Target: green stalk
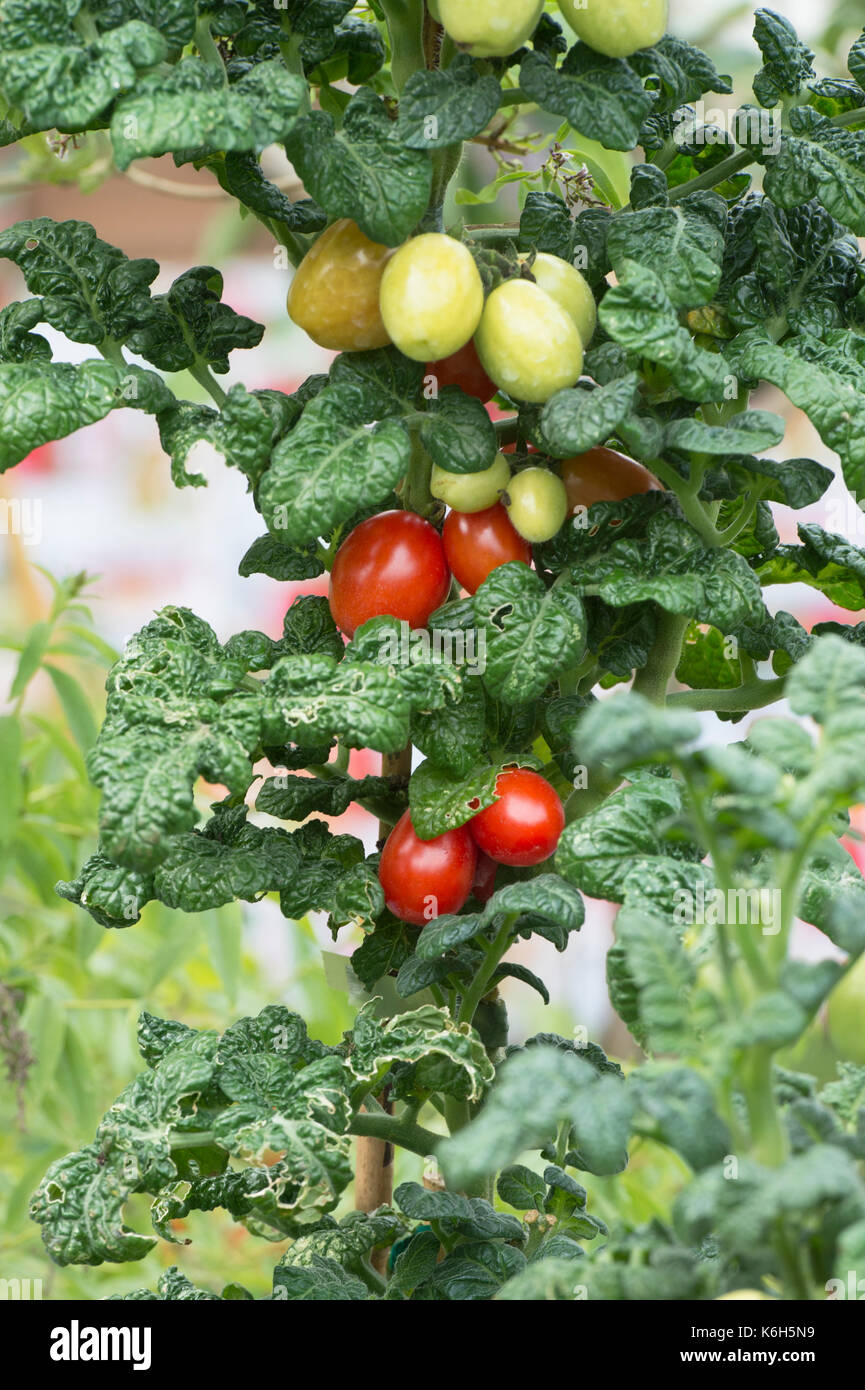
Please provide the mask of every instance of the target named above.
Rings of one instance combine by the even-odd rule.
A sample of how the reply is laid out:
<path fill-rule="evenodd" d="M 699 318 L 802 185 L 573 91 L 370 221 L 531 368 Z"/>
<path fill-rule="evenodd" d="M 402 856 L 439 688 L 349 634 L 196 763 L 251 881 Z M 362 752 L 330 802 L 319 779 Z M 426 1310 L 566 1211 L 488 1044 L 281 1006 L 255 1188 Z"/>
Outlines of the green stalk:
<path fill-rule="evenodd" d="M 643 695 L 656 704 L 662 705 L 666 703 L 668 685 L 674 674 L 680 658 L 683 638 L 689 623 L 689 618 L 662 611 L 659 621 L 656 639 L 652 647 L 647 664 L 635 674 L 632 690 Z"/>
<path fill-rule="evenodd" d="M 779 1118 L 772 1088 L 772 1049 L 764 1045 L 750 1049 L 744 1067 L 747 1105 L 754 1156 L 766 1166 L 777 1167 L 783 1163 L 787 1155 L 787 1140 Z"/>
<path fill-rule="evenodd" d="M 197 22 L 195 32 L 195 43 L 201 57 L 207 65 L 220 71 L 224 85 L 228 85 L 224 62 L 212 35 L 209 19 L 202 17 Z"/>
<path fill-rule="evenodd" d="M 510 936 L 518 915 L 517 913 L 506 914 L 493 941 L 485 946 L 485 957 L 465 995 L 462 1000 L 457 1023 L 472 1022 L 477 1008 L 481 1000 L 489 990 L 494 973 L 510 943 Z"/>
<path fill-rule="evenodd" d="M 381 0 L 381 7 L 386 19 L 391 49 L 391 71 L 397 92 L 401 93 L 410 76 L 426 66 L 423 42 L 423 29 L 424 9 L 423 0 Z"/>
<path fill-rule="evenodd" d="M 730 689 L 714 689 L 688 690 L 672 693 L 668 698 L 668 704 L 674 707 L 686 708 L 698 711 L 714 711 L 733 712 L 753 710 L 775 702 L 784 697 L 785 679 L 780 677 L 771 679 L 756 679 Z"/>
<path fill-rule="evenodd" d="M 193 377 L 211 397 L 221 410 L 227 399 L 227 394 L 218 383 L 205 363 L 199 362 L 189 368 L 190 373 Z"/>
<path fill-rule="evenodd" d="M 348 1131 L 355 1136 L 375 1138 L 392 1144 L 424 1157 L 433 1154 L 437 1145 L 441 1142 L 441 1136 L 416 1124 L 385 1113 L 380 1114 L 358 1113 L 352 1117 Z"/>

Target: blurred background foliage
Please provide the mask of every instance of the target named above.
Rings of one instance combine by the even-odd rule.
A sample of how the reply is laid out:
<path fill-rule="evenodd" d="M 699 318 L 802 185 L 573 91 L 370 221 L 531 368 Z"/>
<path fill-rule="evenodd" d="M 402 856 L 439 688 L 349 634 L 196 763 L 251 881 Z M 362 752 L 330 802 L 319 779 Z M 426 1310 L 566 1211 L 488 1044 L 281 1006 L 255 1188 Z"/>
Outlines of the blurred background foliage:
<path fill-rule="evenodd" d="M 336 1043 L 354 1015 L 352 1002 L 325 982 L 320 949 L 333 947 L 317 922 L 285 923 L 273 901 L 187 916 L 150 903 L 135 929 L 108 932 L 53 893 L 56 880 L 72 878 L 95 844 L 97 797 L 86 778 L 84 759 L 102 719 L 104 677 L 122 640 L 164 602 L 188 603 L 223 635 L 253 625 L 277 635 L 292 590 L 265 579 L 238 580 L 236 563 L 260 528 L 238 480 L 216 464 L 206 494 L 174 493 L 163 456 L 129 411 L 36 454 L 4 479 L 0 501 L 45 501 L 45 528 L 38 538 L 0 535 L 0 1277 L 42 1279 L 44 1298 L 87 1299 L 155 1283 L 161 1268 L 177 1262 L 195 1283 L 217 1287 L 235 1279 L 264 1294 L 282 1248 L 251 1236 L 222 1212 L 193 1215 L 176 1234 L 190 1245 L 160 1245 L 143 1265 L 60 1270 L 50 1265 L 27 1214 L 28 1198 L 51 1159 L 89 1140 L 105 1107 L 140 1068 L 134 1029 L 141 1009 L 217 1030 L 275 1000 L 304 1013 L 313 1035 Z M 189 264 L 214 262 L 225 269 L 228 302 L 269 325 L 264 344 L 233 367 L 249 385 L 291 389 L 328 359 L 288 322 L 282 308 L 287 281 L 256 221 L 243 219 L 207 176 L 151 159 L 122 177 L 113 168 L 102 135 L 81 138 L 33 136 L 19 149 L 0 151 L 0 202 L 3 224 L 39 214 L 85 218 L 130 254 L 158 257 L 166 283 Z M 557 165 L 543 159 L 554 132 L 529 118 L 495 136 L 504 149 L 473 144 L 460 174 L 466 194 L 451 215 L 484 222 L 512 218 L 526 181 L 512 178 L 525 150 L 534 185 L 554 186 L 586 167 L 610 202 L 627 197 L 628 159 L 572 140 Z M 542 1029 L 570 1035 L 577 1022 L 629 1065 L 638 1058 L 632 1042 L 608 1009 L 602 971 L 613 911 L 594 903 L 590 919 L 565 960 L 537 941 L 516 953 L 550 982 L 553 1004 L 546 1010 L 518 986 L 508 992 L 516 1039 Z M 625 1176 L 593 1182 L 593 1209 L 604 1220 L 666 1218 L 686 1172 L 674 1154 L 641 1140 Z M 730 109 L 750 97 L 752 4 L 673 1 L 671 29 L 712 51 L 718 68 L 734 77 Z M 844 72 L 844 55 L 865 21 L 862 0 L 775 0 L 774 7 L 798 25 L 826 71 Z M 829 1079 L 835 1056 L 819 1021 L 787 1062 Z M 825 457 L 808 425 L 787 406 L 789 453 Z M 371 819 L 356 810 L 340 823 L 371 841 L 376 833 Z M 55 579 L 36 559 L 61 574 L 86 562 L 103 574 Z M 2 303 L 21 292 L 6 264 L 0 270 Z M 796 613 L 807 626 L 837 614 L 828 606 Z M 272 174 L 290 187 L 292 171 L 273 154 Z M 406 1157 L 396 1178 L 417 1177 L 417 1160 Z M 352 772 L 374 770 L 369 755 L 354 754 Z M 146 1230 L 143 1208 L 131 1209 L 132 1225 Z"/>

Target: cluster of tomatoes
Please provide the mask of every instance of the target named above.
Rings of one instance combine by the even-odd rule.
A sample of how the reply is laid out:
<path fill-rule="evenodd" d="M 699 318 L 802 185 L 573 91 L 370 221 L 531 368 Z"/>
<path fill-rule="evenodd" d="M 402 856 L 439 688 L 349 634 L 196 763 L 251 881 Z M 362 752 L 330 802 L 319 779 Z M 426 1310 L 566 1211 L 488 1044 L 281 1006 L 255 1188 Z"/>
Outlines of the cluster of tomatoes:
<path fill-rule="evenodd" d="M 481 58 L 509 56 L 533 34 L 544 10 L 544 0 L 471 0 L 428 0 L 428 10 L 460 47 Z M 559 0 L 559 8 L 577 36 L 599 52 L 614 58 L 626 57 L 641 48 L 656 44 L 665 32 L 668 15 L 668 0 L 604 0 L 604 4 L 575 0 Z"/>
<path fill-rule="evenodd" d="M 563 805 L 554 788 L 540 774 L 528 768 L 513 766 L 505 769 L 496 777 L 496 800 L 464 824 L 425 842 L 416 834 L 409 810 L 402 815 L 385 843 L 380 862 L 379 876 L 388 909 L 401 919 L 422 927 L 440 915 L 458 912 L 471 894 L 483 903 L 492 895 L 498 864 L 526 867 L 541 863 L 554 853 L 565 822 Z"/>

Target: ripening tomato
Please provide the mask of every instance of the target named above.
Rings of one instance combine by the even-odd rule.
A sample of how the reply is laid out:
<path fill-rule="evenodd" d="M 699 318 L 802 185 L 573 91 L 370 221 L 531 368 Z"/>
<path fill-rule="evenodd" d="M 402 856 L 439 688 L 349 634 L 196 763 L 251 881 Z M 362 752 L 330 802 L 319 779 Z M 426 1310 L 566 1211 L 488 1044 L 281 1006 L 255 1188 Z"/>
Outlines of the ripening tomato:
<path fill-rule="evenodd" d="M 435 464 L 431 470 L 430 489 L 432 496 L 458 511 L 467 513 L 481 511 L 493 505 L 508 486 L 511 478 L 510 468 L 503 453 L 498 453 L 493 463 L 489 468 L 473 473 L 454 473 Z"/>
<path fill-rule="evenodd" d="M 426 363 L 426 375 L 435 379 L 438 392 L 450 385 L 457 385 L 465 392 L 485 404 L 491 400 L 497 389 L 482 367 L 473 341 L 469 340 L 462 348 L 443 359 Z"/>
<path fill-rule="evenodd" d="M 658 480 L 640 464 L 620 453 L 603 445 L 588 450 L 584 454 L 562 461 L 561 474 L 567 495 L 569 514 L 574 514 L 577 508 L 587 508 L 600 501 L 616 501 L 622 498 L 661 489 Z"/>
<path fill-rule="evenodd" d="M 543 0 L 470 0 L 436 0 L 439 21 L 457 45 L 466 49 L 475 57 L 502 57 L 511 54 L 528 39 L 536 27 L 544 8 Z"/>
<path fill-rule="evenodd" d="M 538 773 L 528 768 L 513 767 L 504 770 L 496 779 L 497 800 L 490 806 L 479 812 L 468 824 L 478 848 L 497 862 L 520 867 L 532 866 L 546 860 L 555 852 L 565 821 L 563 805 L 555 789 Z"/>
<path fill-rule="evenodd" d="M 477 329 L 484 303 L 481 277 L 471 253 L 464 244 L 443 233 L 431 232 L 411 238 L 400 247 L 388 263 L 382 276 L 379 302 L 383 321 L 392 341 L 407 357 L 423 362 L 447 358 L 465 346 Z"/>
<path fill-rule="evenodd" d="M 568 497 L 562 480 L 548 469 L 530 465 L 512 478 L 502 499 L 512 525 L 524 539 L 534 544 L 539 544 L 552 538 L 560 529 L 568 513 Z"/>
<path fill-rule="evenodd" d="M 575 384 L 582 372 L 583 348 L 579 332 L 571 315 L 535 283 L 524 279 L 511 279 L 500 284 L 487 298 L 474 340 L 482 365 L 496 384 L 517 400 L 543 404 L 557 391 Z"/>
<path fill-rule="evenodd" d="M 666 30 L 668 18 L 668 0 L 607 0 L 601 5 L 595 3 L 581 4 L 574 0 L 559 0 L 561 11 L 578 38 L 600 53 L 612 58 L 626 58 L 640 49 L 653 46 L 662 38 Z"/>
<path fill-rule="evenodd" d="M 381 317 L 379 302 L 380 285 L 385 265 L 394 253 L 394 249 L 369 240 L 353 220 L 340 219 L 324 231 L 304 257 L 297 269 L 288 292 L 287 306 L 290 317 L 320 346 L 337 351 L 363 350 L 386 346 L 390 339 Z"/>
<path fill-rule="evenodd" d="M 433 526 L 413 512 L 395 510 L 382 513 L 357 525 L 337 550 L 330 575 L 329 602 L 334 620 L 342 632 L 351 637 L 359 626 L 373 617 L 388 614 L 406 622 L 413 628 L 425 628 L 431 613 L 444 602 L 449 590 L 450 577 L 441 539 Z"/>
<path fill-rule="evenodd" d="M 473 896 L 482 903 L 486 903 L 492 895 L 495 889 L 495 881 L 499 864 L 481 851 L 478 851 L 477 863 L 471 891 Z"/>
<path fill-rule="evenodd" d="M 442 537 L 447 564 L 460 585 L 470 594 L 474 593 L 493 569 L 512 560 L 531 564 L 531 547 L 514 529 L 501 502 L 484 510 L 471 513 L 451 511 L 445 519 Z"/>
<path fill-rule="evenodd" d="M 379 878 L 389 910 L 400 919 L 421 926 L 441 915 L 458 912 L 465 902 L 471 890 L 477 863 L 477 847 L 465 825 L 426 841 L 416 835 L 408 809 L 403 814 L 386 841 L 379 864 Z"/>
<path fill-rule="evenodd" d="M 590 287 L 577 268 L 564 259 L 548 253 L 537 253 L 530 267 L 537 285 L 571 315 L 577 327 L 583 346 L 588 345 L 594 333 L 597 322 L 597 306 Z"/>

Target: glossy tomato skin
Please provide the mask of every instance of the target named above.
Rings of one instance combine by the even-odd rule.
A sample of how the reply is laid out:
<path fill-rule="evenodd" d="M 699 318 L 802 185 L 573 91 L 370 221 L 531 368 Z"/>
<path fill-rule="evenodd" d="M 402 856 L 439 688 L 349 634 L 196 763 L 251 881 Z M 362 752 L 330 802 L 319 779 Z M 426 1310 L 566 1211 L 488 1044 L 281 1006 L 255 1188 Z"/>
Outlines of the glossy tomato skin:
<path fill-rule="evenodd" d="M 539 774 L 528 768 L 511 768 L 501 772 L 496 781 L 497 801 L 477 814 L 468 825 L 479 848 L 492 859 L 511 866 L 526 867 L 541 863 L 554 853 L 565 822 L 563 805 L 554 788 Z"/>
<path fill-rule="evenodd" d="M 494 382 L 516 400 L 543 404 L 557 391 L 574 385 L 580 377 L 583 364 L 583 343 L 572 315 L 537 284 L 525 279 L 514 278 L 503 282 L 487 296 L 475 337 L 475 343 L 482 365 Z"/>
<path fill-rule="evenodd" d="M 588 346 L 597 325 L 597 309 L 595 299 L 587 282 L 575 266 L 561 258 L 548 253 L 537 253 L 530 268 L 537 285 L 571 315 L 577 327 L 583 346 Z"/>
<path fill-rule="evenodd" d="M 449 590 L 450 576 L 441 539 L 429 522 L 410 511 L 388 511 L 364 521 L 354 528 L 338 549 L 330 574 L 329 601 L 334 620 L 342 632 L 351 637 L 359 626 L 373 617 L 387 614 L 407 622 L 411 628 L 425 628 L 431 613 L 444 602 Z"/>
<path fill-rule="evenodd" d="M 465 244 L 443 233 L 423 233 L 404 242 L 388 263 L 382 276 L 379 302 L 383 322 L 394 344 L 410 359 L 422 362 L 447 358 L 465 346 L 477 328 L 484 305 L 483 283 L 475 261 Z"/>
<path fill-rule="evenodd" d="M 381 279 L 386 264 L 394 253 L 392 248 L 370 241 L 357 225 L 349 219 L 339 219 L 321 234 L 297 268 L 288 293 L 287 307 L 290 317 L 319 345 L 335 351 L 363 350 L 387 346 L 390 340 L 381 317 L 379 302 Z"/>
<path fill-rule="evenodd" d="M 502 504 L 498 502 L 487 509 L 472 513 L 450 512 L 445 520 L 442 537 L 447 564 L 460 585 L 470 594 L 475 592 L 493 569 L 512 560 L 531 564 L 531 547 L 514 529 Z"/>
<path fill-rule="evenodd" d="M 426 375 L 435 379 L 438 392 L 446 387 L 455 385 L 485 404 L 490 401 L 497 391 L 495 384 L 485 372 L 478 356 L 473 340 L 469 340 L 462 348 L 443 359 L 427 363 Z"/>
<path fill-rule="evenodd" d="M 401 920 L 423 927 L 438 916 L 459 911 L 471 891 L 477 863 L 477 847 L 467 828 L 463 826 L 427 841 L 421 840 L 415 832 L 409 811 L 405 811 L 385 843 L 379 866 L 379 876 L 388 909 Z"/>
<path fill-rule="evenodd" d="M 474 473 L 453 473 L 434 464 L 431 472 L 430 489 L 432 496 L 442 501 L 447 505 L 461 512 L 475 512 L 487 509 L 494 504 L 509 485 L 511 478 L 510 468 L 504 454 L 499 452 L 490 468 Z"/>
<path fill-rule="evenodd" d="M 568 513 L 567 494 L 562 480 L 548 469 L 530 466 L 513 477 L 502 500 L 507 509 L 510 521 L 520 535 L 533 544 L 540 544 L 552 538 L 560 529 Z"/>
<path fill-rule="evenodd" d="M 668 0 L 605 0 L 603 5 L 579 3 L 575 0 L 559 0 L 561 11 L 578 38 L 600 53 L 612 58 L 626 58 L 640 49 L 654 46 L 665 34 L 668 18 Z"/>
<path fill-rule="evenodd" d="M 639 463 L 616 451 L 599 445 L 580 455 L 561 462 L 561 473 L 568 499 L 568 512 L 572 515 L 577 507 L 588 507 L 600 501 L 616 501 L 626 497 L 661 489 L 658 480 Z"/>
<path fill-rule="evenodd" d="M 543 12 L 543 0 L 470 0 L 434 0 L 439 20 L 455 42 L 476 57 L 504 57 L 515 51 L 533 32 Z"/>

